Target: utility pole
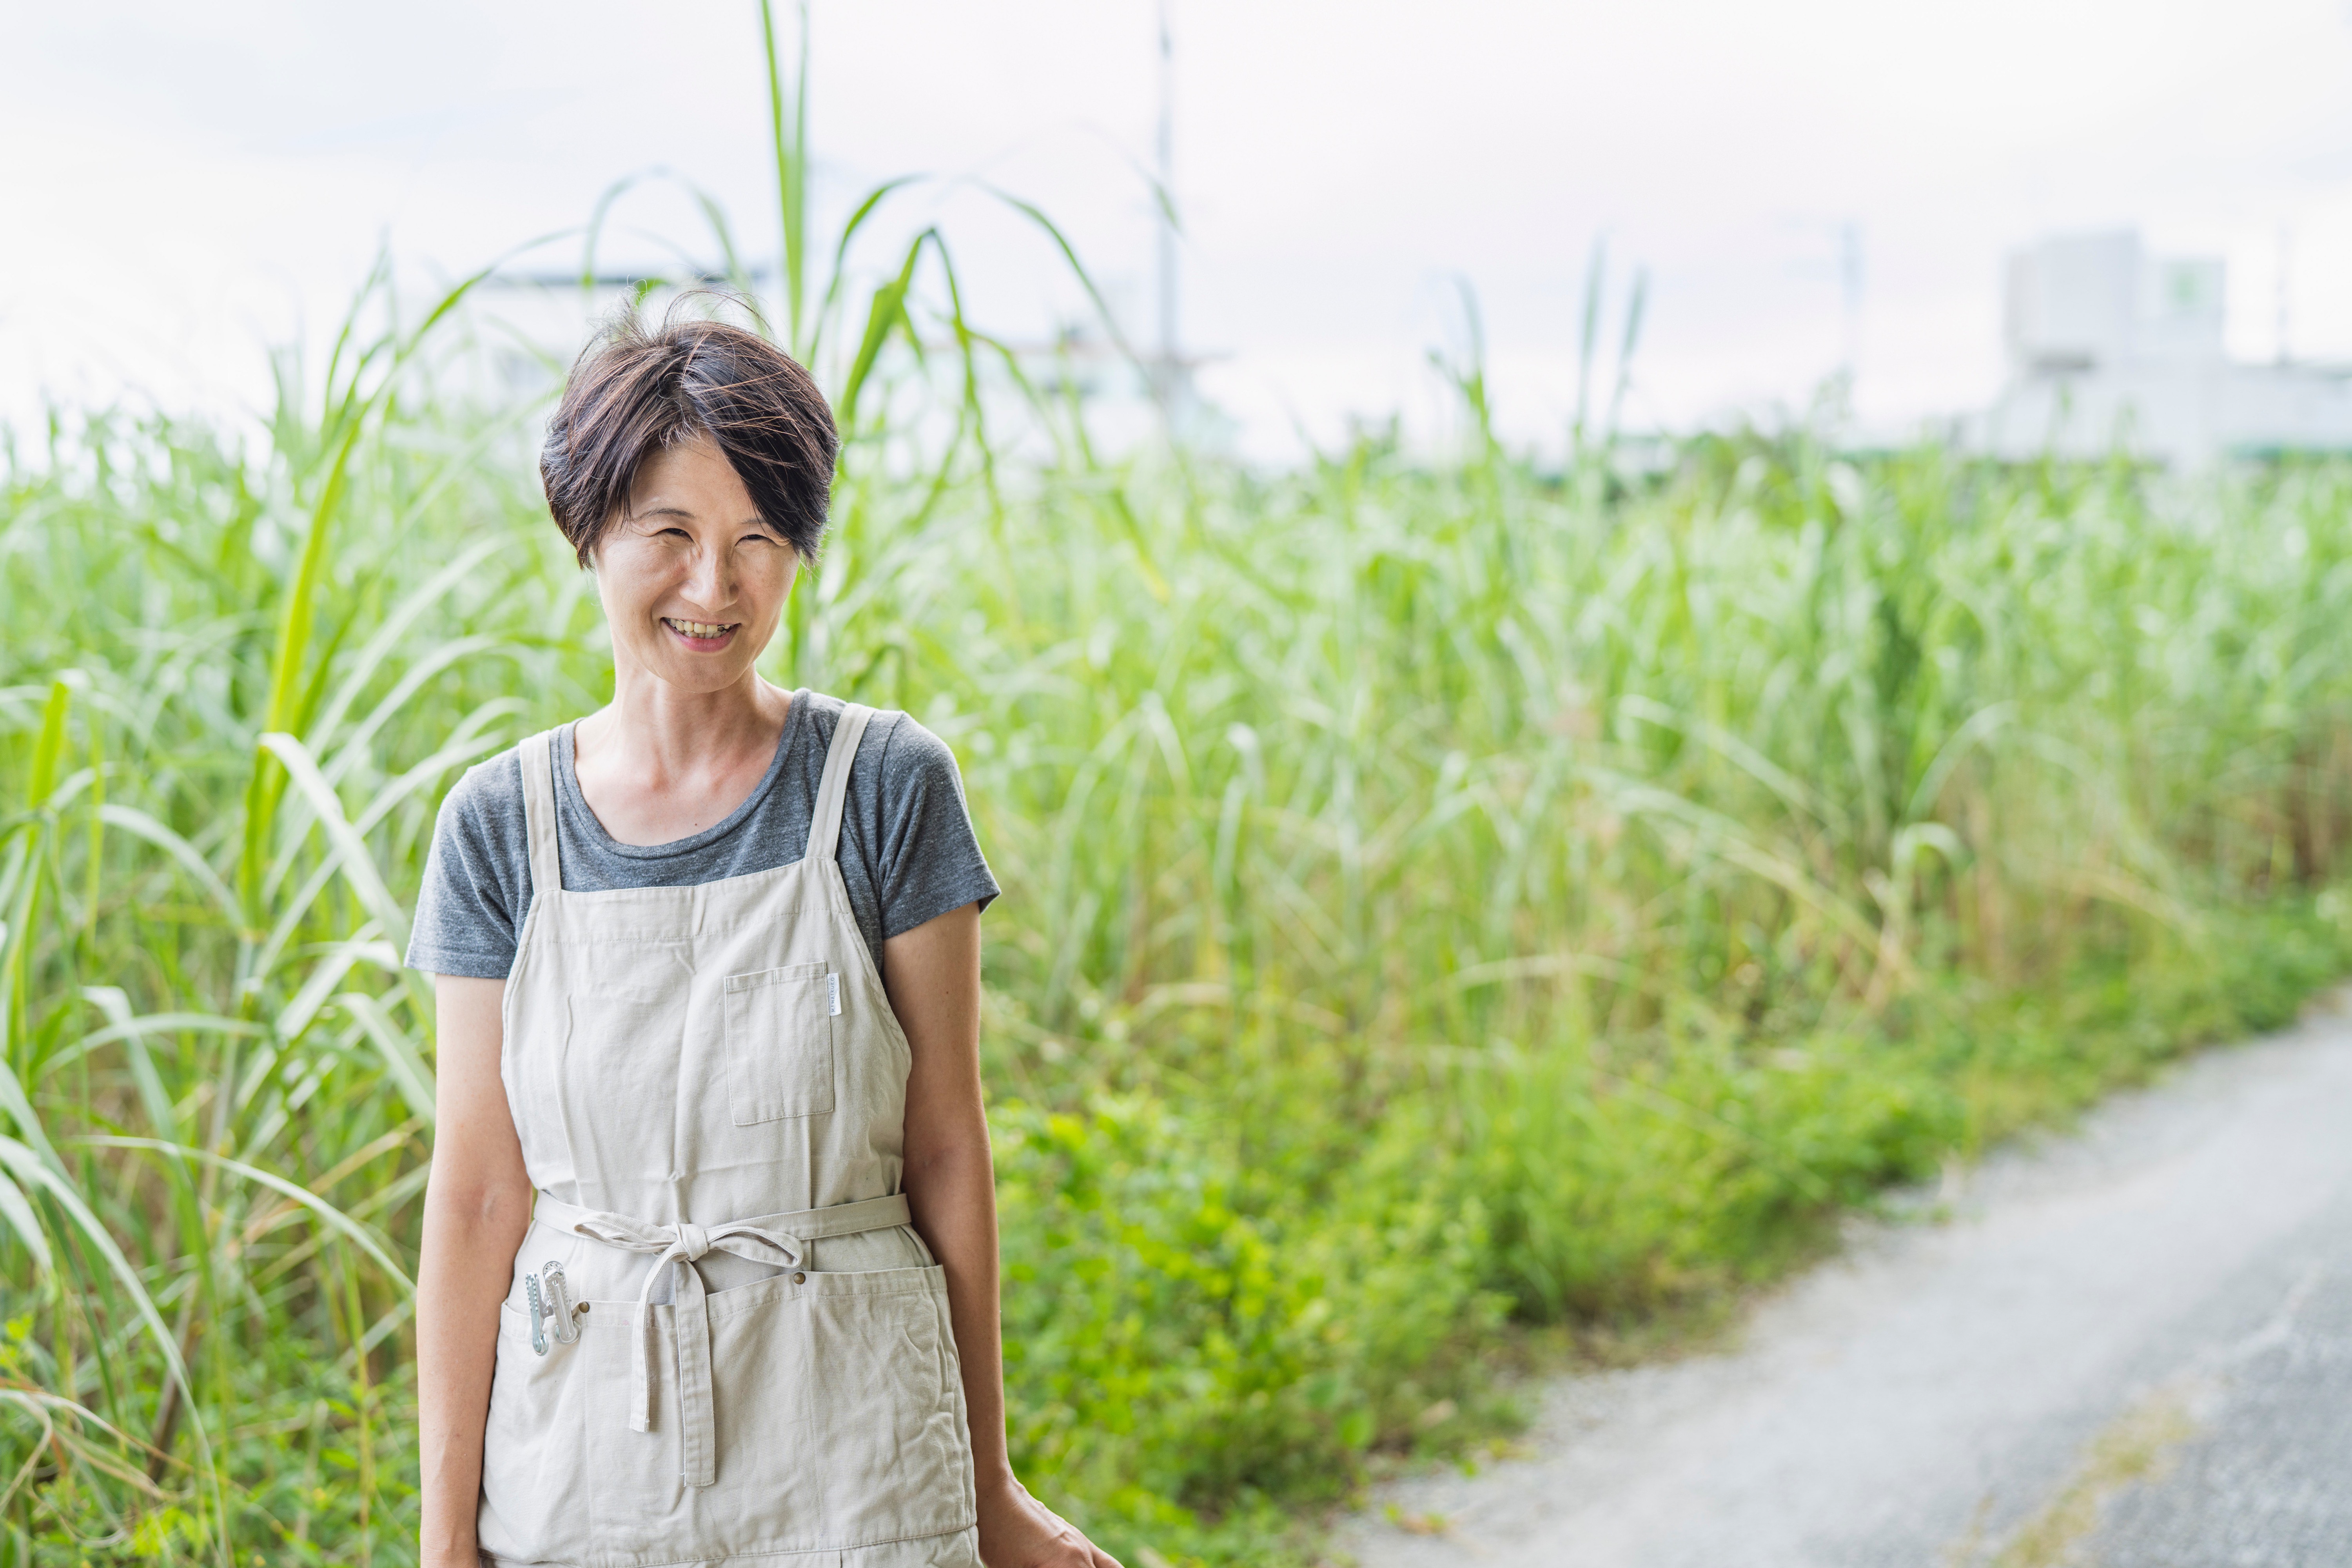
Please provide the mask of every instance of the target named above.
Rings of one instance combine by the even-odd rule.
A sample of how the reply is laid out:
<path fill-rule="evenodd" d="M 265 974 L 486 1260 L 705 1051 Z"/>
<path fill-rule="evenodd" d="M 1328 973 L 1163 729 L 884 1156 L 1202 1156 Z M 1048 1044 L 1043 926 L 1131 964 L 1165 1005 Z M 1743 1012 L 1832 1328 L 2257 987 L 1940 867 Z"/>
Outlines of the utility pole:
<path fill-rule="evenodd" d="M 1843 367 L 1846 396 L 1851 406 L 1861 346 L 1864 282 L 1863 237 L 1859 223 L 1849 219 L 1840 226 L 1840 265 L 1843 313 Z"/>
<path fill-rule="evenodd" d="M 2290 324 L 2290 264 L 2291 231 L 2289 224 L 2283 219 L 2277 228 L 2274 277 L 2275 286 L 2275 351 L 2277 363 L 2282 365 L 2289 364 L 2291 354 Z"/>
<path fill-rule="evenodd" d="M 1157 127 L 1158 231 L 1157 239 L 1159 359 L 1158 373 L 1163 390 L 1172 390 L 1177 373 L 1179 351 L 1177 253 L 1172 174 L 1173 66 L 1169 0 L 1158 0 L 1158 117 Z"/>

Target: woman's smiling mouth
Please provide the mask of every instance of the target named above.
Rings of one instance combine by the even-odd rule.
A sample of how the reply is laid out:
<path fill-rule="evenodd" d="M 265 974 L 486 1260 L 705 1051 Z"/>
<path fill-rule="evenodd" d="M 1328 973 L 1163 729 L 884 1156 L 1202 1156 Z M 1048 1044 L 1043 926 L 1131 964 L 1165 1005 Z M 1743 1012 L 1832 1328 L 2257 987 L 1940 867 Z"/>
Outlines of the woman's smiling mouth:
<path fill-rule="evenodd" d="M 713 624 L 665 616 L 663 622 L 677 637 L 698 650 L 711 649 L 723 646 L 740 624 Z"/>

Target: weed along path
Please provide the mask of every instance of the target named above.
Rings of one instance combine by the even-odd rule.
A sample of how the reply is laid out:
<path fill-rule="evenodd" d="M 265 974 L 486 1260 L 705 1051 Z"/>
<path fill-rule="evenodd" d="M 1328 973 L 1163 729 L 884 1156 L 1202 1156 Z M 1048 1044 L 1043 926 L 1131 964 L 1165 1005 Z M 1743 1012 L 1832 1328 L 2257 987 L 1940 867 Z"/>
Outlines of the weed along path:
<path fill-rule="evenodd" d="M 1941 1193 L 1905 1201 L 1919 1216 L 1858 1225 L 1847 1251 L 1755 1310 L 1732 1350 L 1643 1368 L 1569 1378 L 1549 1389 L 1523 1458 L 1392 1484 L 1338 1543 L 1368 1568 L 1463 1564 L 1488 1568 L 2231 1568 L 2352 1563 L 2352 1019 L 2344 993 L 2292 1032 L 2196 1058 L 2158 1084 L 2102 1106 L 2074 1136 L 2003 1152 Z"/>

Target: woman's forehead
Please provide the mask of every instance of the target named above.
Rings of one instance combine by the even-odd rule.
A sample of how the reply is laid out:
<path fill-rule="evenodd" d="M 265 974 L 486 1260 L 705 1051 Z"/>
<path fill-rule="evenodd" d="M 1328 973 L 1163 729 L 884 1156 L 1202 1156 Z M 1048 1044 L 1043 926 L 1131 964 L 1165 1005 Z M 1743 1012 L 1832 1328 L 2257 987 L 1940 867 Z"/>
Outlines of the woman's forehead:
<path fill-rule="evenodd" d="M 667 511 L 698 517 L 713 512 L 755 517 L 758 510 L 745 483 L 724 454 L 709 439 L 663 447 L 648 455 L 633 477 L 630 488 L 631 513 L 640 516 Z"/>

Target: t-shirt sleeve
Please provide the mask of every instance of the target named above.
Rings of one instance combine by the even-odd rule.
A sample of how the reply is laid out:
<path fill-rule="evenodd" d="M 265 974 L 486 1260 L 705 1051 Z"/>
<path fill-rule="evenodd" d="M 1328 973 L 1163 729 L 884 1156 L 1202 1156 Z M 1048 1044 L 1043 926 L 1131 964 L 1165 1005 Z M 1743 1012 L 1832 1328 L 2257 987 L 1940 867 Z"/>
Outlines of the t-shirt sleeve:
<path fill-rule="evenodd" d="M 901 934 L 949 910 L 975 901 L 983 910 L 1001 892 L 981 849 L 968 812 L 955 756 L 944 742 L 908 715 L 896 715 L 880 761 L 883 784 L 877 866 L 884 940 Z"/>
<path fill-rule="evenodd" d="M 504 820 L 520 815 L 520 762 L 509 755 L 489 760 L 467 771 L 441 804 L 419 893 L 405 963 L 406 967 L 443 974 L 503 979 L 510 973 L 516 952 L 519 910 L 528 907 L 528 856 L 516 854 L 513 840 L 521 825 Z M 510 790 L 498 771 L 502 767 L 514 774 Z"/>

